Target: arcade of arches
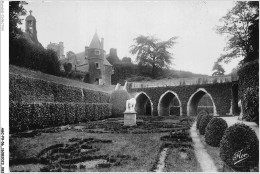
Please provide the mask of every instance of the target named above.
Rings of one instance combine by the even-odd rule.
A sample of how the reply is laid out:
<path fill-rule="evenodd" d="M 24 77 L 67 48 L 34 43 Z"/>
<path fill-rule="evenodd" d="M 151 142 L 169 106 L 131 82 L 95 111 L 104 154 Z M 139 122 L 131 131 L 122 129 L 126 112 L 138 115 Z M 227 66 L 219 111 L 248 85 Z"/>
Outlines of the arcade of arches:
<path fill-rule="evenodd" d="M 208 111 L 211 115 L 216 115 L 216 108 L 213 100 L 210 94 L 204 89 L 199 89 L 191 95 L 187 104 L 187 115 L 190 116 L 196 116 L 199 111 L 203 109 Z M 160 116 L 182 116 L 183 114 L 181 102 L 178 96 L 175 92 L 171 91 L 166 91 L 165 93 L 161 95 L 158 104 L 157 108 L 159 117 Z M 138 115 L 152 115 L 153 111 L 153 105 L 150 98 L 149 97 L 145 92 L 141 92 L 136 95 L 136 105 L 135 109 Z"/>

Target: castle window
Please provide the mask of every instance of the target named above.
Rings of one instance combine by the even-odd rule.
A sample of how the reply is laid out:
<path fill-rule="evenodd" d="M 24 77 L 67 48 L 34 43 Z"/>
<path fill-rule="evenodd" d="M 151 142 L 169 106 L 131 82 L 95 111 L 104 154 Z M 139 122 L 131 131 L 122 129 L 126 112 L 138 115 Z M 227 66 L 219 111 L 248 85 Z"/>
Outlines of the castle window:
<path fill-rule="evenodd" d="M 112 67 L 112 74 L 114 74 L 114 67 Z"/>
<path fill-rule="evenodd" d="M 95 55 L 100 55 L 100 50 L 95 50 Z"/>
<path fill-rule="evenodd" d="M 96 69 L 100 69 L 100 65 L 97 61 L 95 64 Z"/>

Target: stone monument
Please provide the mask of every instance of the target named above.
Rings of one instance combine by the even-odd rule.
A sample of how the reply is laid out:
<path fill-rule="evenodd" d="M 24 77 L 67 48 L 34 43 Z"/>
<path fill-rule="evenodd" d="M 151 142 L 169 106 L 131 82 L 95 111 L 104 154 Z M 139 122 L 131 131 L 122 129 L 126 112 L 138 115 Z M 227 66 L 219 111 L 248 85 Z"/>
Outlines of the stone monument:
<path fill-rule="evenodd" d="M 126 101 L 126 111 L 124 113 L 124 126 L 135 126 L 136 124 L 136 112 L 135 110 L 136 100 L 137 99 L 133 98 Z"/>

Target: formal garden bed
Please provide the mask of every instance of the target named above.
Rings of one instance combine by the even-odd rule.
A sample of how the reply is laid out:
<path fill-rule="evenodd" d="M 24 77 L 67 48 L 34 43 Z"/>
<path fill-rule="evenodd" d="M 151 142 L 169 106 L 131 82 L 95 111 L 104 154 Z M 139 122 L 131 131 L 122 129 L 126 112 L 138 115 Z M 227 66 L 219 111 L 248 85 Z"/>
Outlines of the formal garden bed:
<path fill-rule="evenodd" d="M 164 171 L 200 171 L 199 166 L 194 155 L 191 139 L 188 132 L 190 124 L 182 120 L 178 120 L 174 117 L 159 117 L 157 118 L 141 117 L 137 119 L 137 126 L 131 127 L 127 127 L 123 126 L 123 119 L 119 119 L 115 118 L 87 123 L 82 123 L 71 125 L 42 129 L 19 133 L 10 135 L 10 172 L 18 171 L 29 172 L 46 172 L 50 171 L 54 172 L 65 171 L 81 172 L 85 171 L 92 172 L 113 172 L 117 171 L 126 172 L 155 171 L 158 164 L 159 157 L 162 149 L 166 147 L 168 149 L 165 164 Z M 179 165 L 174 166 L 171 161 L 178 161 Z"/>

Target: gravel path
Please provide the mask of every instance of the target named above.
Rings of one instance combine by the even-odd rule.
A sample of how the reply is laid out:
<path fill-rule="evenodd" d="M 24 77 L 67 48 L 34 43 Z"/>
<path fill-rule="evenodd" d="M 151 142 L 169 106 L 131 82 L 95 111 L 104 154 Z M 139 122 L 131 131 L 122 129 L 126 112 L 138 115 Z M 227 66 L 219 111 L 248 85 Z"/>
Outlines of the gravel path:
<path fill-rule="evenodd" d="M 199 136 L 196 132 L 196 121 L 192 126 L 190 130 L 190 134 L 193 142 L 194 144 L 194 149 L 196 157 L 200 165 L 202 171 L 205 172 L 218 172 L 216 167 L 213 161 L 209 155 L 208 154 L 204 147 L 204 146 L 201 142 Z"/>
<path fill-rule="evenodd" d="M 157 170 L 156 168 L 155 172 L 163 172 L 164 170 L 165 165 L 165 161 L 167 153 L 168 148 L 164 148 L 161 152 L 160 154 L 159 161 L 157 165 Z"/>

